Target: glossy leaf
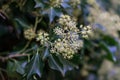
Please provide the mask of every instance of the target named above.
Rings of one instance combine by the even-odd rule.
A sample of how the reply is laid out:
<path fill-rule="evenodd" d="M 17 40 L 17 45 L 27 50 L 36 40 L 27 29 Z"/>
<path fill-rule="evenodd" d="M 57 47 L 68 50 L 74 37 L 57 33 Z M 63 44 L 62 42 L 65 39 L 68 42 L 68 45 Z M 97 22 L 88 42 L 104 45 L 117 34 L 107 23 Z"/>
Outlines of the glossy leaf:
<path fill-rule="evenodd" d="M 113 61 L 116 61 L 116 57 L 115 57 L 113 52 L 112 54 L 112 52 L 106 43 L 102 42 L 101 41 L 100 46 L 105 52 L 106 50 L 107 56 L 106 56 L 109 60 Z"/>
<path fill-rule="evenodd" d="M 116 39 L 112 37 L 107 35 L 103 35 L 103 39 L 107 44 L 112 45 L 118 46 L 119 44 Z"/>
<path fill-rule="evenodd" d="M 56 59 L 50 54 L 48 61 L 48 63 L 51 69 L 53 69 L 61 72 L 64 77 L 65 74 L 63 68 L 63 67 L 59 61 L 57 57 Z"/>
<path fill-rule="evenodd" d="M 25 73 L 25 69 L 24 71 L 25 67 L 25 66 L 27 62 L 25 61 L 21 63 L 17 62 L 16 61 L 17 67 L 16 72 L 17 72 L 22 75 Z"/>
<path fill-rule="evenodd" d="M 16 25 L 19 25 L 24 28 L 28 28 L 29 26 L 26 22 L 21 19 L 17 18 L 13 19 L 15 20 Z"/>
<path fill-rule="evenodd" d="M 44 65 L 41 58 L 40 59 L 40 54 L 37 52 L 32 58 L 30 62 L 28 63 L 26 67 L 27 79 L 28 80 L 34 75 L 38 75 L 40 78 L 42 75 Z"/>
<path fill-rule="evenodd" d="M 43 60 L 47 58 L 49 55 L 49 47 L 46 47 L 45 51 L 43 53 L 43 57 L 42 58 Z"/>
<path fill-rule="evenodd" d="M 58 55 L 58 57 L 60 61 L 63 65 L 63 70 L 65 74 L 66 72 L 71 70 L 75 68 L 78 68 L 78 66 L 69 61 L 64 59 L 61 55 Z"/>
<path fill-rule="evenodd" d="M 18 75 L 15 73 L 18 73 L 22 75 L 25 73 L 24 66 L 25 64 L 26 66 L 26 61 L 22 62 L 20 62 L 16 60 L 12 61 L 9 61 L 8 64 L 7 71 L 8 69 L 8 73 L 10 76 L 12 72 L 13 74 L 11 75 L 15 74 L 13 75 Z"/>
<path fill-rule="evenodd" d="M 43 8 L 44 6 L 42 2 L 42 0 L 34 0 L 35 2 L 35 8 Z"/>
<path fill-rule="evenodd" d="M 70 8 L 70 4 L 69 6 L 67 3 L 63 3 L 60 5 L 64 8 Z"/>
<path fill-rule="evenodd" d="M 44 13 L 41 13 L 44 15 L 48 15 L 50 23 L 53 21 L 56 16 L 60 16 L 62 13 L 56 9 L 55 9 L 52 7 L 49 8 L 42 12 Z"/>
<path fill-rule="evenodd" d="M 0 24 L 0 37 L 6 34 L 7 32 L 8 34 L 8 30 L 4 27 L 8 27 Z"/>
<path fill-rule="evenodd" d="M 49 62 L 48 60 L 50 68 L 52 68 L 52 69 L 60 71 L 63 76 L 65 76 L 65 74 L 66 72 L 71 70 L 75 68 L 78 68 L 78 66 L 68 61 L 63 58 L 61 58 L 63 57 L 59 55 L 54 57 L 51 55 L 49 57 Z"/>

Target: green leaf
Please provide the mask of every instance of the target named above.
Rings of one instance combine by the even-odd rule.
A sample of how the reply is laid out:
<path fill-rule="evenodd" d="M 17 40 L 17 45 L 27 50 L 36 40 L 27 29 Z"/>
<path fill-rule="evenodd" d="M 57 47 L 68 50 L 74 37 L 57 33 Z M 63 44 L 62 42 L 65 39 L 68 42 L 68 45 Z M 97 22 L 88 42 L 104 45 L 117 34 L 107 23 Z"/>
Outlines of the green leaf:
<path fill-rule="evenodd" d="M 116 57 L 115 57 L 113 52 L 112 54 L 112 52 L 109 48 L 109 47 L 106 43 L 102 42 L 101 41 L 100 45 L 103 50 L 106 51 L 107 55 L 106 57 L 108 57 L 106 58 L 112 61 L 116 61 Z"/>
<path fill-rule="evenodd" d="M 34 0 L 35 2 L 35 8 L 43 8 L 44 6 L 42 2 L 42 0 Z"/>
<path fill-rule="evenodd" d="M 73 15 L 72 12 L 75 11 L 71 8 L 67 8 L 64 10 L 68 13 L 66 14 Z"/>
<path fill-rule="evenodd" d="M 26 65 L 26 61 L 22 61 L 22 62 L 15 60 L 13 61 L 8 61 L 7 71 L 8 71 L 9 76 L 13 76 L 18 75 L 17 73 L 21 74 L 22 75 L 25 73 L 24 68 L 25 63 Z M 12 74 L 11 75 L 11 73 L 12 73 Z"/>
<path fill-rule="evenodd" d="M 17 61 L 15 62 L 17 66 L 16 72 L 17 72 L 22 75 L 25 73 L 25 69 L 24 71 L 25 65 L 28 63 L 25 61 L 20 63 L 20 62 Z"/>
<path fill-rule="evenodd" d="M 64 8 L 70 8 L 70 4 L 69 6 L 67 3 L 63 3 L 60 5 Z"/>
<path fill-rule="evenodd" d="M 25 20 L 17 18 L 13 19 L 15 20 L 15 24 L 18 25 L 19 25 L 24 28 L 28 28 L 29 26 L 26 22 Z"/>
<path fill-rule="evenodd" d="M 42 58 L 43 60 L 47 58 L 49 55 L 49 47 L 46 47 L 44 54 L 43 52 L 43 57 Z"/>
<path fill-rule="evenodd" d="M 107 44 L 111 45 L 115 45 L 118 46 L 119 45 L 118 41 L 114 38 L 108 35 L 103 35 L 103 42 L 104 40 Z"/>
<path fill-rule="evenodd" d="M 65 74 L 66 72 L 71 70 L 75 68 L 79 69 L 78 68 L 78 66 L 69 61 L 64 59 L 61 55 L 58 55 L 58 57 L 60 61 L 63 65 L 63 69 Z"/>
<path fill-rule="evenodd" d="M 63 76 L 65 76 L 65 74 L 66 72 L 71 70 L 75 68 L 78 68 L 78 66 L 68 61 L 63 58 L 61 57 L 63 56 L 58 55 L 53 57 L 51 54 L 50 54 L 48 62 L 51 69 L 57 70 L 60 71 Z"/>
<path fill-rule="evenodd" d="M 32 58 L 30 62 L 27 64 L 26 68 L 27 80 L 28 80 L 34 75 L 38 75 L 40 78 L 42 75 L 44 65 L 41 58 L 39 53 L 37 52 Z"/>
<path fill-rule="evenodd" d="M 63 76 L 65 75 L 62 65 L 59 61 L 58 58 L 55 58 L 50 54 L 49 58 L 48 63 L 50 67 L 50 68 L 55 70 L 60 71 Z"/>
<path fill-rule="evenodd" d="M 59 17 L 62 13 L 58 10 L 52 7 L 49 8 L 42 12 L 44 13 L 41 14 L 46 15 L 44 14 L 48 15 L 50 23 L 54 20 L 55 16 L 58 16 Z"/>
<path fill-rule="evenodd" d="M 8 30 L 5 28 L 8 26 L 2 25 L 0 23 L 0 37 L 8 33 Z"/>
<path fill-rule="evenodd" d="M 28 2 L 27 0 L 22 10 L 25 12 L 30 12 L 30 13 L 34 10 L 34 6 L 35 6 L 34 0 L 29 0 Z"/>

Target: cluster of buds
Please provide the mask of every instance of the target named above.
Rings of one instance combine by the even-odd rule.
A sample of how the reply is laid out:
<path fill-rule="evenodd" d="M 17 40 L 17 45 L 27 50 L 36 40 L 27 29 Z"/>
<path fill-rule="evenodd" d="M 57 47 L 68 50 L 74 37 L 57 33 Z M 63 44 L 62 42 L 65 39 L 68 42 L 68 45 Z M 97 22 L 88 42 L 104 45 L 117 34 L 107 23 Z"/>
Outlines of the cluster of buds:
<path fill-rule="evenodd" d="M 64 1 L 62 0 L 50 0 L 50 2 L 51 6 L 56 7 L 60 7 L 61 3 Z"/>
<path fill-rule="evenodd" d="M 83 39 L 84 38 L 86 39 L 89 38 L 89 35 L 90 37 L 93 33 L 92 27 L 90 26 L 86 26 L 80 25 L 80 31 L 81 29 L 80 33 Z"/>
<path fill-rule="evenodd" d="M 65 34 L 64 35 L 64 30 L 62 28 L 58 27 L 57 26 L 54 30 L 54 33 L 58 35 L 63 37 Z"/>
<path fill-rule="evenodd" d="M 73 49 L 71 50 L 75 50 L 73 51 L 76 52 L 83 47 L 83 42 L 80 38 L 80 37 L 77 32 L 73 32 L 69 31 L 68 34 L 67 32 L 64 38 L 69 42 L 69 46 Z"/>
<path fill-rule="evenodd" d="M 69 44 L 69 42 L 65 39 L 58 39 L 56 40 L 55 40 L 54 44 L 51 49 L 52 54 L 53 53 L 55 53 L 59 54 L 59 53 L 66 59 L 71 59 L 73 56 L 75 52 L 74 53 L 74 49 L 73 51 Z"/>
<path fill-rule="evenodd" d="M 55 41 L 52 46 L 51 51 L 53 53 L 61 54 L 65 59 L 72 59 L 75 53 L 77 53 L 79 49 L 80 50 L 83 46 L 83 42 L 80 38 L 80 35 L 78 34 L 79 30 L 76 26 L 76 19 L 72 19 L 70 16 L 66 15 L 62 15 L 59 20 L 60 27 L 56 27 L 54 30 L 54 33 L 59 36 L 61 36 L 56 40 Z"/>
<path fill-rule="evenodd" d="M 40 42 L 40 44 L 44 46 L 48 46 L 49 44 L 50 43 L 51 47 L 50 51 L 52 52 L 50 53 L 54 53 L 62 55 L 64 58 L 69 60 L 73 58 L 75 53 L 77 53 L 79 49 L 80 50 L 83 46 L 83 42 L 82 38 L 88 38 L 91 33 L 92 35 L 92 28 L 89 26 L 82 26 L 81 24 L 80 29 L 76 27 L 77 25 L 76 21 L 77 21 L 76 19 L 71 17 L 68 15 L 62 15 L 59 19 L 58 21 L 59 25 L 60 26 L 55 27 L 53 30 L 54 33 L 57 37 L 58 35 L 57 39 L 52 42 L 51 43 L 49 38 L 49 34 L 46 32 L 42 30 L 39 30 L 36 35 L 35 32 L 32 28 L 28 29 L 24 32 L 25 38 L 29 40 L 36 38 L 36 40 Z"/>
<path fill-rule="evenodd" d="M 46 46 L 48 45 L 49 38 L 49 34 L 46 32 L 42 30 L 39 30 L 36 35 L 35 31 L 31 28 L 30 28 L 24 31 L 24 37 L 29 40 L 35 39 L 36 37 L 36 41 L 40 41 L 40 44 Z"/>
<path fill-rule="evenodd" d="M 26 29 L 24 32 L 24 37 L 29 40 L 31 40 L 35 38 L 36 36 L 35 32 L 34 32 L 33 28 L 28 28 L 30 29 Z"/>
<path fill-rule="evenodd" d="M 70 5 L 73 7 L 75 7 L 81 3 L 80 0 L 70 0 Z"/>
<path fill-rule="evenodd" d="M 39 30 L 37 34 L 37 37 L 36 39 L 38 42 L 39 40 L 42 45 L 47 45 L 49 38 L 49 34 L 46 32 L 42 30 Z"/>
<path fill-rule="evenodd" d="M 76 27 L 76 23 L 77 25 L 76 21 L 77 21 L 76 18 L 72 18 L 68 15 L 61 15 L 61 16 L 58 22 L 59 22 L 59 23 L 62 27 L 64 30 L 68 30 L 77 32 L 78 31 L 80 30 Z"/>
<path fill-rule="evenodd" d="M 50 0 L 50 5 L 53 7 L 58 7 L 59 8 L 60 7 L 62 3 L 66 2 L 67 3 L 73 7 L 75 7 L 81 3 L 81 1 L 79 0 L 71 0 L 67 1 L 61 0 Z"/>

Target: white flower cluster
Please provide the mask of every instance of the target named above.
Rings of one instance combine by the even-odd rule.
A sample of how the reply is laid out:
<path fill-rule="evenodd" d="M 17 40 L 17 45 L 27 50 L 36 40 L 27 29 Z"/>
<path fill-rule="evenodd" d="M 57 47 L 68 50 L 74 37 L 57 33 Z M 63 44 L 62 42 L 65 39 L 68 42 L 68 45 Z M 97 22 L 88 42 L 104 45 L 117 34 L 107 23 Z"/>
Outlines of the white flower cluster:
<path fill-rule="evenodd" d="M 24 32 L 24 37 L 29 40 L 30 40 L 34 39 L 36 35 L 33 29 L 34 28 L 28 28 L 30 29 L 26 29 Z"/>
<path fill-rule="evenodd" d="M 42 30 L 39 30 L 36 34 L 35 32 L 32 28 L 28 29 L 25 31 L 24 32 L 25 38 L 27 38 L 29 40 L 36 38 L 36 41 L 39 41 L 42 46 L 48 46 L 50 44 L 51 46 L 51 50 L 50 48 L 51 53 L 54 53 L 62 55 L 65 59 L 72 59 L 75 53 L 77 53 L 79 49 L 80 50 L 83 46 L 83 42 L 82 37 L 87 38 L 88 38 L 88 35 L 91 34 L 92 30 L 90 26 L 80 26 L 80 29 L 77 28 L 76 25 L 77 27 L 76 19 L 71 17 L 68 15 L 62 15 L 58 21 L 59 25 L 59 26 L 54 28 L 53 31 L 58 37 L 57 39 L 52 42 L 51 42 L 49 38 L 49 34 L 46 32 Z"/>
<path fill-rule="evenodd" d="M 68 41 L 65 39 L 58 39 L 54 42 L 54 46 L 52 46 L 51 51 L 53 53 L 57 53 L 57 54 L 61 53 L 64 58 L 67 59 L 71 59 L 73 56 L 74 52 L 70 46 Z"/>
<path fill-rule="evenodd" d="M 108 34 L 119 39 L 118 31 L 120 31 L 120 16 L 115 13 L 113 9 L 113 12 L 112 10 L 109 12 L 102 10 L 102 9 L 97 3 L 95 4 L 94 5 L 94 6 L 89 8 L 90 12 L 90 15 L 88 17 L 89 22 L 91 23 L 95 23 L 96 25 L 96 23 L 101 25 L 103 28 L 102 29 L 98 27 L 100 26 L 94 26 L 100 30 L 100 29 L 105 33 L 103 34 Z M 118 3 L 114 4 L 115 5 Z"/>
<path fill-rule="evenodd" d="M 41 41 L 39 42 L 43 45 L 47 45 L 49 38 L 49 34 L 46 32 L 42 30 L 39 30 L 37 36 L 36 40 L 39 41 Z"/>
<path fill-rule="evenodd" d="M 60 7 L 61 3 L 64 1 L 62 0 L 50 0 L 50 2 L 51 6 L 56 7 Z"/>
<path fill-rule="evenodd" d="M 65 34 L 64 33 L 64 29 L 57 27 L 54 29 L 54 33 L 60 36 L 64 36 Z"/>
<path fill-rule="evenodd" d="M 52 53 L 56 53 L 60 54 L 66 59 L 72 59 L 75 53 L 79 51 L 77 50 L 80 50 L 83 46 L 83 42 L 80 38 L 79 33 L 78 35 L 79 30 L 76 26 L 76 23 L 74 18 L 73 20 L 70 16 L 66 15 L 62 15 L 59 20 L 59 24 L 61 25 L 60 27 L 56 27 L 54 30 L 54 33 L 59 36 L 60 36 L 60 38 L 56 40 L 55 41 L 52 46 L 51 51 Z"/>
<path fill-rule="evenodd" d="M 82 37 L 83 38 L 88 39 L 88 37 L 93 35 L 93 31 L 91 26 L 86 26 L 80 25 L 80 31 L 81 29 L 80 33 Z"/>
<path fill-rule="evenodd" d="M 61 5 L 64 1 L 65 0 L 50 0 L 50 5 L 53 7 L 60 7 Z M 75 7 L 81 3 L 80 0 L 71 0 L 67 1 L 69 2 L 65 1 L 73 7 Z"/>
<path fill-rule="evenodd" d="M 80 0 L 70 0 L 70 5 L 73 7 L 75 7 L 81 3 Z"/>
<path fill-rule="evenodd" d="M 99 78 L 97 79 L 102 80 L 120 80 L 120 66 L 118 64 L 114 64 L 114 63 L 110 61 L 105 59 L 102 63 L 102 64 L 99 70 L 98 69 L 98 74 Z"/>
<path fill-rule="evenodd" d="M 59 23 L 62 27 L 64 30 L 70 30 L 68 31 L 78 32 L 79 30 L 76 26 L 76 19 L 75 18 L 71 18 L 69 15 L 61 15 L 61 16 L 58 22 L 59 22 Z"/>

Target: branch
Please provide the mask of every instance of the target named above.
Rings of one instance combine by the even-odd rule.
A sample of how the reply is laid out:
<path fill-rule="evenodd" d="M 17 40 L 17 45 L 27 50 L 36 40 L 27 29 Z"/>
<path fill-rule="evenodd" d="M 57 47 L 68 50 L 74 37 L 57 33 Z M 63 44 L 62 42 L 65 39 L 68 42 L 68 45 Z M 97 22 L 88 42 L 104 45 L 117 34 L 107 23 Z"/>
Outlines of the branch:
<path fill-rule="evenodd" d="M 34 27 L 34 33 L 36 30 L 39 22 L 41 22 L 42 18 L 42 16 L 39 20 L 39 17 L 36 17 Z M 24 52 L 26 48 L 30 45 L 31 41 L 32 40 L 28 41 L 26 45 L 24 47 L 20 52 L 20 53 Z"/>
<path fill-rule="evenodd" d="M 0 56 L 0 60 L 4 61 L 3 62 L 9 59 L 20 57 L 29 56 L 32 54 L 24 54 L 27 53 L 35 49 L 36 49 L 37 46 L 35 46 L 33 47 L 29 49 L 28 49 L 22 53 L 20 54 L 21 51 L 19 52 L 20 51 L 16 52 L 16 54 L 9 53 L 10 55 L 3 57 L 4 56 Z"/>
<path fill-rule="evenodd" d="M 0 60 L 4 61 L 3 62 L 9 59 L 14 58 L 26 56 L 29 56 L 31 54 L 14 54 L 4 57 L 0 56 Z"/>
<path fill-rule="evenodd" d="M 2 79 L 3 80 L 5 80 L 4 76 L 0 70 L 0 75 Z"/>
<path fill-rule="evenodd" d="M 36 17 L 34 27 L 34 33 L 36 30 L 39 22 L 41 22 L 42 18 L 42 16 L 39 20 L 39 17 Z"/>

